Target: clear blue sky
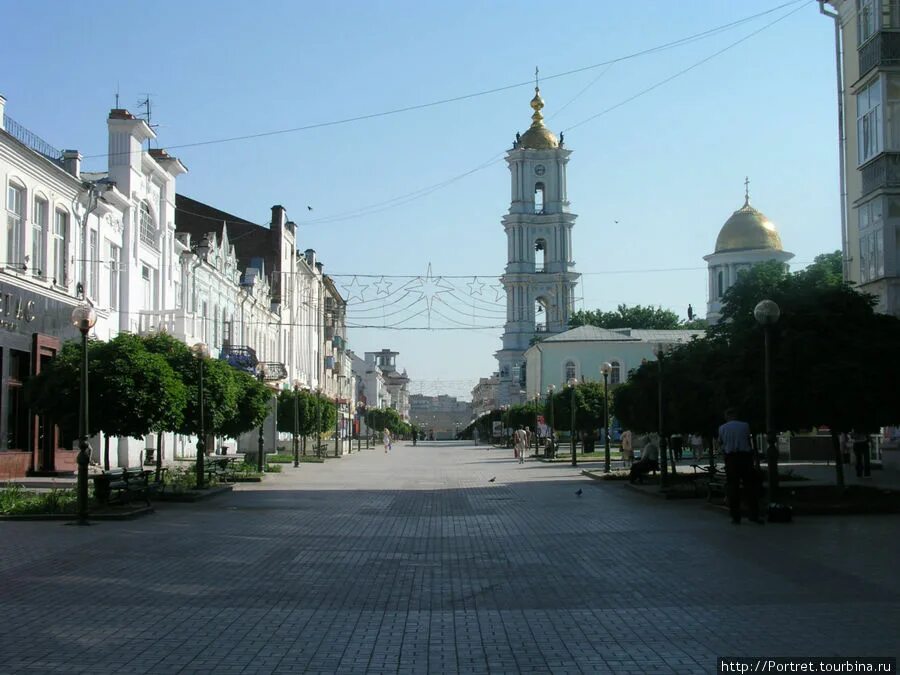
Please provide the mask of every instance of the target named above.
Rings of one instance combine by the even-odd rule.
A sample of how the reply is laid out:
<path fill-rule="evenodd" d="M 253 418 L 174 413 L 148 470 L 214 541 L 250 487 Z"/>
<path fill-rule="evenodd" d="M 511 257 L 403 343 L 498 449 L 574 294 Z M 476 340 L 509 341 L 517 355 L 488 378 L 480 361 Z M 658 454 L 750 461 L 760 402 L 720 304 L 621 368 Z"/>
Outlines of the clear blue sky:
<path fill-rule="evenodd" d="M 786 0 L 669 2 L 392 2 L 95 2 L 90 5 L 35 0 L 5 6 L 0 61 L 7 64 L 0 82 L 10 116 L 59 148 L 77 148 L 88 157 L 106 152 L 105 120 L 118 86 L 122 106 L 135 111 L 142 93 L 151 91 L 161 147 L 304 126 L 448 98 L 530 80 L 536 64 L 548 76 L 638 52 L 776 7 Z M 703 256 L 711 252 L 720 226 L 742 204 L 744 175 L 750 175 L 752 203 L 775 222 L 798 267 L 840 246 L 833 25 L 810 0 L 685 45 L 542 83 L 547 123 L 574 150 L 569 167 L 569 197 L 578 219 L 574 232 L 575 262 L 583 274 L 578 307 L 612 309 L 619 303 L 660 305 L 684 315 L 688 302 L 705 314 L 706 278 Z M 271 204 L 283 204 L 300 227 L 301 248 L 314 247 L 329 274 L 424 275 L 430 261 L 434 275 L 499 276 L 506 262 L 506 243 L 500 220 L 509 205 L 509 175 L 502 160 L 419 198 L 348 219 L 328 219 L 444 182 L 500 155 L 530 122 L 529 85 L 444 105 L 342 125 L 235 142 L 171 149 L 191 170 L 178 181 L 179 192 L 257 222 L 268 222 Z M 350 330 L 348 338 L 356 352 L 392 347 L 414 382 L 414 392 L 467 394 L 475 380 L 494 371 L 501 329 L 449 331 Z M 575 125 L 696 63 L 799 6 L 799 11 L 689 72 L 583 125 Z M 495 293 L 485 286 L 475 319 L 456 315 L 462 325 L 495 325 Z M 370 324 L 379 312 L 390 323 L 394 305 L 363 314 L 350 305 L 351 322 Z M 106 158 L 92 157 L 84 168 L 103 170 Z M 425 315 L 404 325 L 426 326 Z M 338 276 L 339 287 L 354 282 Z"/>

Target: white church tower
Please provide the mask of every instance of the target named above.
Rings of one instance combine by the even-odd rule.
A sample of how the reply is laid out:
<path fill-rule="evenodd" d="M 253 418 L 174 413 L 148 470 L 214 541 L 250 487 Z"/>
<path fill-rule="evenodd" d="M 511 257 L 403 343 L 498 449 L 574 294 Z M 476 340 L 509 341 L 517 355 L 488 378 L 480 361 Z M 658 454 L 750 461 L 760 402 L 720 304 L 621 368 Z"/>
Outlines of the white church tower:
<path fill-rule="evenodd" d="M 534 340 L 567 330 L 574 303 L 574 290 L 580 275 L 575 273 L 571 235 L 576 215 L 570 212 L 566 188 L 566 168 L 571 151 L 563 148 L 563 135 L 558 139 L 543 123 L 543 100 L 536 82 L 535 95 L 530 104 L 534 111 L 530 128 L 523 134 L 516 134 L 516 140 L 506 157 L 511 175 L 511 205 L 502 221 L 507 237 L 507 265 L 501 281 L 506 291 L 507 315 L 501 349 L 495 355 L 499 363 L 498 404 L 520 403 L 524 400 L 525 379 L 524 354 Z"/>
<path fill-rule="evenodd" d="M 750 205 L 749 188 L 749 179 L 745 179 L 745 201 L 743 206 L 732 214 L 722 227 L 718 235 L 714 252 L 704 257 L 708 264 L 708 292 L 707 321 L 711 324 L 717 323 L 721 317 L 723 295 L 737 280 L 740 273 L 762 262 L 775 259 L 787 266 L 789 260 L 793 258 L 793 254 L 783 250 L 781 239 L 775 225 L 762 213 Z"/>

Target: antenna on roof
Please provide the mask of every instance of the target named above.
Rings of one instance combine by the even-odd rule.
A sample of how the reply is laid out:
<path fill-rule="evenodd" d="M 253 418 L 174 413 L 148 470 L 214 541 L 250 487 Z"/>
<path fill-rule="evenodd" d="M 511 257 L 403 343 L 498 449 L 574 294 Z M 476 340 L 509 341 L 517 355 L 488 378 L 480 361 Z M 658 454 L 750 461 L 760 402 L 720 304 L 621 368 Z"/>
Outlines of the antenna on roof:
<path fill-rule="evenodd" d="M 115 109 L 119 109 L 119 82 L 117 81 L 116 89 L 115 94 Z"/>
<path fill-rule="evenodd" d="M 151 99 L 152 93 L 143 93 L 143 100 L 139 100 L 136 105 L 144 110 L 139 115 L 144 118 L 147 124 L 151 129 L 155 129 L 160 126 L 152 124 L 152 103 Z M 148 151 L 149 149 L 150 139 L 148 139 Z"/>

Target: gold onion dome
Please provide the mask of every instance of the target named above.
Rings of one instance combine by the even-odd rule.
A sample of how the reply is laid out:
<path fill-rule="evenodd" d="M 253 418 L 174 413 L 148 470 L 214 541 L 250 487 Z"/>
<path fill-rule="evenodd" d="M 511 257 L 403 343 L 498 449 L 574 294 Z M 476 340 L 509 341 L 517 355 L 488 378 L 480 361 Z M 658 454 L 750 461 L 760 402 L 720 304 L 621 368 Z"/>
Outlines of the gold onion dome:
<path fill-rule="evenodd" d="M 773 223 L 762 213 L 749 205 L 749 195 L 745 195 L 745 204 L 731 215 L 721 229 L 717 238 L 715 249 L 715 253 L 730 251 L 764 249 L 782 251 L 782 243 L 779 235 Z"/>
<path fill-rule="evenodd" d="M 531 101 L 530 104 L 534 112 L 532 116 L 532 123 L 530 127 L 521 137 L 517 146 L 523 148 L 544 150 L 557 148 L 559 144 L 555 135 L 548 129 L 544 126 L 541 111 L 544 106 L 544 102 L 540 95 L 539 86 L 535 86 L 535 95 Z"/>

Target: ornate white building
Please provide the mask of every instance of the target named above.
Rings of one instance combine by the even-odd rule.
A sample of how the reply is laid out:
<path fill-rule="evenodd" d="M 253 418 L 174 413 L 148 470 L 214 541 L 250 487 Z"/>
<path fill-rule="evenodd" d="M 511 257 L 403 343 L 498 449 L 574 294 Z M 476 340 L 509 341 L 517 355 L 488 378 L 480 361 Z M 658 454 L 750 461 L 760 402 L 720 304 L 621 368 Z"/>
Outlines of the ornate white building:
<path fill-rule="evenodd" d="M 740 273 L 764 261 L 776 260 L 786 264 L 794 255 L 783 250 L 779 234 L 773 223 L 762 213 L 749 205 L 749 182 L 747 180 L 744 205 L 732 214 L 722 227 L 716 241 L 714 253 L 704 256 L 708 264 L 708 294 L 707 319 L 712 325 L 721 318 L 722 300 L 725 293 L 736 281 Z"/>
<path fill-rule="evenodd" d="M 566 331 L 574 304 L 574 292 L 579 276 L 574 270 L 572 230 L 577 215 L 570 212 L 566 186 L 566 170 L 571 151 L 563 148 L 563 138 L 558 139 L 544 124 L 542 113 L 544 103 L 537 85 L 531 104 L 533 111 L 531 127 L 523 134 L 516 134 L 516 140 L 506 157 L 511 176 L 511 205 L 502 221 L 507 237 L 507 264 L 501 280 L 507 294 L 507 315 L 501 348 L 495 355 L 499 364 L 498 404 L 523 402 L 525 385 L 525 352 L 535 338 Z"/>

